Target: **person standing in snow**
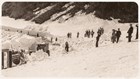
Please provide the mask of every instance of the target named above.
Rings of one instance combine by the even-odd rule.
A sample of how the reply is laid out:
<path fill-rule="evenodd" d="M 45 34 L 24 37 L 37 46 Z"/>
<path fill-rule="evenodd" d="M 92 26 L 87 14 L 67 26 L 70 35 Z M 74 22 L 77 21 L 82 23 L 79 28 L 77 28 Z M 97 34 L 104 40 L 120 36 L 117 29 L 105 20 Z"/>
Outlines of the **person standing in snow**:
<path fill-rule="evenodd" d="M 90 38 L 90 34 L 91 34 L 89 29 L 88 32 L 88 38 Z"/>
<path fill-rule="evenodd" d="M 37 37 L 39 37 L 39 34 L 37 32 Z"/>
<path fill-rule="evenodd" d="M 69 51 L 69 45 L 67 41 L 65 44 L 65 49 L 68 53 Z"/>
<path fill-rule="evenodd" d="M 48 55 L 49 57 L 50 55 L 50 50 L 47 50 L 46 52 Z"/>
<path fill-rule="evenodd" d="M 104 33 L 104 29 L 102 27 L 102 35 Z"/>
<path fill-rule="evenodd" d="M 77 38 L 79 38 L 79 31 L 77 34 Z"/>
<path fill-rule="evenodd" d="M 87 29 L 87 36 L 89 39 L 89 31 Z"/>
<path fill-rule="evenodd" d="M 132 24 L 130 24 L 130 27 L 128 31 L 127 30 L 128 36 L 128 42 L 132 42 L 131 41 L 133 30 Z"/>
<path fill-rule="evenodd" d="M 101 32 L 101 36 L 104 32 L 104 29 L 100 27 Z"/>
<path fill-rule="evenodd" d="M 69 38 L 69 33 L 67 33 L 67 38 Z"/>
<path fill-rule="evenodd" d="M 112 35 L 111 40 L 113 44 L 116 40 L 116 30 L 114 28 L 112 31 Z"/>
<path fill-rule="evenodd" d="M 91 35 L 93 39 L 94 32 L 92 29 L 91 34 Z"/>
<path fill-rule="evenodd" d="M 138 39 L 138 25 L 136 25 L 137 30 L 136 35 L 136 39 Z"/>
<path fill-rule="evenodd" d="M 58 40 L 56 36 L 55 42 L 56 41 Z"/>
<path fill-rule="evenodd" d="M 117 40 L 116 42 L 117 44 L 121 35 L 121 32 L 119 27 L 116 33 Z"/>
<path fill-rule="evenodd" d="M 51 44 L 53 42 L 53 38 L 51 36 Z"/>
<path fill-rule="evenodd" d="M 96 42 L 96 47 L 98 47 L 98 43 L 101 36 L 101 29 L 98 29 L 97 33 Z"/>

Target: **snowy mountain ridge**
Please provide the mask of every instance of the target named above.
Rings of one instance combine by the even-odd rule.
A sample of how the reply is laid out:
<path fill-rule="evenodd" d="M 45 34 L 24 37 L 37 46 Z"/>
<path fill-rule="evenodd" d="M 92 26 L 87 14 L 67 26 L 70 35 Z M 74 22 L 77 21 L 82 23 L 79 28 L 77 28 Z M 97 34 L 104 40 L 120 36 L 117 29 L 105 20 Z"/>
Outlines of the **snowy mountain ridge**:
<path fill-rule="evenodd" d="M 122 2 L 5 2 L 2 7 L 2 16 L 8 16 L 15 19 L 20 19 L 31 20 L 35 22 L 36 23 L 41 24 L 51 19 L 53 20 L 51 21 L 55 21 L 65 16 L 69 15 L 69 18 L 65 19 L 68 20 L 75 16 L 77 12 L 81 11 L 81 13 L 85 13 L 85 15 L 95 12 L 95 16 L 102 19 L 106 19 L 110 20 L 111 18 L 109 17 L 112 17 L 116 19 L 120 19 L 119 23 L 120 22 L 126 23 L 131 22 L 138 22 L 138 18 L 137 20 L 138 14 L 138 8 L 137 3 L 131 2 L 126 2 L 128 3 Z M 52 19 L 52 16 L 55 16 L 57 14 L 61 14 L 56 17 Z"/>

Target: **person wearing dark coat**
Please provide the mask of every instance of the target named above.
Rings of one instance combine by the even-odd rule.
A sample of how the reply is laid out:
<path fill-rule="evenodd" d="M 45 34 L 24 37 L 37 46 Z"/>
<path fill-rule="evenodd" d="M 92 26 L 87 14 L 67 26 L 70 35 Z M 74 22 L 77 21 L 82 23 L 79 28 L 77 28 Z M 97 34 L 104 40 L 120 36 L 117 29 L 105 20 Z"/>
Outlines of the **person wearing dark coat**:
<path fill-rule="evenodd" d="M 67 37 L 68 39 L 70 35 L 68 34 L 70 33 L 67 33 Z"/>
<path fill-rule="evenodd" d="M 65 44 L 65 49 L 68 53 L 69 51 L 69 45 L 67 41 Z"/>
<path fill-rule="evenodd" d="M 128 42 L 132 42 L 131 41 L 133 30 L 132 24 L 130 24 L 130 27 L 128 31 L 127 30 L 128 36 Z"/>
<path fill-rule="evenodd" d="M 117 40 L 116 42 L 117 44 L 121 35 L 121 32 L 119 27 L 116 33 Z"/>
<path fill-rule="evenodd" d="M 77 34 L 77 38 L 79 38 L 79 31 Z"/>
<path fill-rule="evenodd" d="M 99 28 L 101 29 L 101 34 L 105 33 L 104 32 L 104 29 L 103 28 Z"/>
<path fill-rule="evenodd" d="M 117 30 L 113 29 L 112 30 L 111 42 L 114 43 L 116 40 L 116 31 Z"/>
<path fill-rule="evenodd" d="M 91 34 L 91 35 L 93 39 L 94 32 L 92 29 Z"/>
<path fill-rule="evenodd" d="M 39 37 L 39 34 L 37 32 L 37 37 Z"/>
<path fill-rule="evenodd" d="M 55 42 L 56 41 L 58 40 L 56 36 Z"/>
<path fill-rule="evenodd" d="M 98 47 L 98 43 L 101 35 L 101 30 L 99 28 L 97 32 L 96 43 L 96 47 Z"/>
<path fill-rule="evenodd" d="M 49 57 L 50 55 L 50 51 L 48 49 L 46 52 L 48 55 Z"/>
<path fill-rule="evenodd" d="M 138 39 L 138 25 L 136 25 L 137 30 L 136 35 L 136 39 Z"/>
<path fill-rule="evenodd" d="M 89 29 L 88 32 L 88 38 L 90 38 L 90 34 L 91 34 Z"/>

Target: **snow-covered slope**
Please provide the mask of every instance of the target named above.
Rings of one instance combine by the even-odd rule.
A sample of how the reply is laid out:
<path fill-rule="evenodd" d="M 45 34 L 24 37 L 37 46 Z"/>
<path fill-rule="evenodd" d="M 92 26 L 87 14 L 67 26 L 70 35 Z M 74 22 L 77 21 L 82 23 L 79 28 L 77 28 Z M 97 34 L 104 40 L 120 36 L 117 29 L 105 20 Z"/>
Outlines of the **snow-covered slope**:
<path fill-rule="evenodd" d="M 41 27 L 31 27 L 38 29 L 42 28 L 43 29 L 47 27 L 47 32 L 49 32 L 54 35 L 61 36 L 65 36 L 63 37 L 58 37 L 58 43 L 61 45 L 59 46 L 50 45 L 50 49 L 51 55 L 50 57 L 47 57 L 47 55 L 41 51 L 38 51 L 30 56 L 28 56 L 30 62 L 24 65 L 11 68 L 10 69 L 2 70 L 3 75 L 8 76 L 45 76 L 50 77 L 48 76 L 55 77 L 85 77 L 89 77 L 87 76 L 94 77 L 129 77 L 136 76 L 138 71 L 138 42 L 135 38 L 136 29 L 134 28 L 133 38 L 132 36 L 133 41 L 131 43 L 127 43 L 127 39 L 126 38 L 127 34 L 127 30 L 129 27 L 129 22 L 128 24 L 124 24 L 118 23 L 114 20 L 110 21 L 100 20 L 102 19 L 97 18 L 92 15 L 85 16 L 79 15 L 81 16 L 74 17 L 73 20 L 70 20 L 63 23 L 58 23 L 57 21 L 49 24 L 45 27 L 39 26 Z M 3 31 L 2 44 L 7 43 L 9 40 L 9 43 L 14 43 L 15 46 L 19 45 L 23 42 L 22 46 L 24 47 L 29 44 L 30 39 L 29 41 L 30 36 L 26 36 L 26 35 L 15 32 L 11 32 Z M 96 33 L 94 36 L 94 38 L 83 38 L 83 35 L 81 35 L 84 31 L 88 29 L 92 29 L 96 32 L 96 31 L 99 27 L 103 27 L 105 29 L 105 33 L 101 38 L 99 44 L 99 48 L 95 48 Z M 113 44 L 109 41 L 110 39 L 111 34 L 110 32 L 113 28 L 117 29 L 118 27 L 121 29 L 122 33 L 119 44 Z M 66 41 L 68 41 L 70 45 L 70 51 L 67 55 L 64 49 L 64 45 Z M 74 37 L 70 39 L 65 38 L 67 32 L 72 32 Z M 74 38 L 78 30 L 81 33 L 79 38 Z M 28 39 L 25 43 L 23 39 Z M 21 41 L 19 43 L 13 41 Z M 32 37 L 31 42 L 34 38 Z M 88 21 L 86 20 L 89 19 Z"/>
<path fill-rule="evenodd" d="M 42 32 L 58 36 L 67 36 L 65 35 L 69 32 L 72 32 L 74 36 L 77 32 L 79 32 L 83 35 L 85 32 L 85 30 L 89 29 L 93 30 L 92 29 L 96 32 L 99 27 L 103 27 L 106 33 L 107 32 L 112 32 L 112 29 L 116 29 L 116 31 L 119 27 L 121 30 L 121 31 L 125 31 L 128 30 L 129 26 L 130 23 L 118 23 L 118 19 L 106 20 L 105 20 L 95 17 L 94 13 L 92 14 L 93 13 L 86 15 L 83 13 L 78 12 L 77 15 L 70 19 L 64 22 L 60 23 L 59 20 L 53 21 L 47 21 L 42 24 L 37 24 L 33 22 L 29 21 L 25 21 L 21 19 L 22 20 L 15 20 L 8 17 L 2 17 L 2 25 L 3 27 L 6 26 L 10 27 L 23 29 L 26 30 L 34 31 L 38 32 Z M 70 16 L 68 15 L 61 19 L 65 19 L 64 20 L 68 18 Z M 133 23 L 132 22 L 133 26 L 136 26 L 134 25 L 138 23 Z M 62 14 L 60 13 L 56 15 Z M 55 16 L 51 18 L 57 17 Z"/>
<path fill-rule="evenodd" d="M 125 77 L 134 76 L 137 74 L 138 66 L 138 40 L 135 40 L 136 29 L 134 25 L 138 23 L 132 23 L 134 27 L 134 31 L 131 43 L 127 43 L 127 38 L 126 40 L 127 32 L 130 23 L 118 23 L 116 19 L 110 20 L 112 21 L 100 19 L 94 16 L 94 14 L 87 14 L 89 15 L 81 14 L 77 14 L 77 15 L 70 19 L 64 22 L 59 22 L 58 20 L 53 22 L 47 21 L 44 23 L 39 25 L 39 24 L 36 25 L 24 22 L 25 21 L 18 22 L 19 20 L 14 20 L 11 25 L 15 27 L 13 28 L 18 28 L 20 24 L 22 29 L 30 30 L 31 31 L 44 32 L 54 36 L 54 37 L 58 37 L 58 41 L 55 43 L 60 45 L 61 46 L 50 44 L 50 48 L 51 56 L 47 58 L 46 53 L 45 53 L 41 51 L 38 51 L 30 56 L 32 60 L 28 63 L 24 65 L 15 67 L 8 69 L 2 70 L 2 73 L 6 76 L 50 76 L 55 77 L 53 76 L 65 77 L 63 76 L 69 77 L 67 76 L 74 77 L 85 77 L 89 76 L 102 77 Z M 5 45 L 12 42 L 15 46 L 17 46 L 18 49 L 18 45 L 22 44 L 23 48 L 29 45 L 28 42 L 31 43 L 37 38 L 23 34 L 15 32 L 13 32 L 3 31 L 2 39 L 2 43 Z M 112 44 L 110 40 L 111 36 L 111 32 L 113 28 L 117 30 L 117 28 L 121 28 L 122 34 L 120 38 L 120 42 L 117 44 Z M 96 34 L 97 30 L 99 27 L 103 27 L 105 31 L 105 32 L 101 37 L 101 38 L 99 42 L 99 48 L 95 48 Z M 87 31 L 88 29 L 92 30 L 93 29 L 95 33 L 94 37 L 92 38 L 83 38 L 86 29 Z M 70 45 L 70 52 L 66 53 L 64 49 L 64 46 L 66 41 L 68 41 Z M 66 34 L 69 32 L 72 32 L 72 38 L 70 39 L 66 38 Z M 76 33 L 80 31 L 80 38 L 76 39 Z M 23 39 L 27 39 L 24 43 Z M 47 34 L 44 36 L 48 37 L 48 35 Z M 22 23 L 26 25 L 22 26 Z M 15 42 L 18 41 L 19 43 Z M 41 58 L 41 61 L 37 61 L 40 60 Z M 62 18 L 65 19 L 67 18 Z M 13 40 L 15 41 L 10 41 Z"/>
<path fill-rule="evenodd" d="M 25 19 L 20 19 L 16 20 L 7 16 L 8 17 L 1 17 L 1 24 L 2 26 L 6 26 L 20 29 L 23 29 L 28 26 L 36 26 L 40 24 L 37 24 L 33 23 L 35 22 L 27 21 L 23 20 Z"/>
<path fill-rule="evenodd" d="M 8 76 L 35 76 L 33 77 L 37 76 L 58 77 L 129 77 L 136 76 L 138 72 L 138 42 L 136 41 L 129 43 L 128 44 L 126 40 L 122 40 L 117 44 L 107 43 L 106 45 L 100 44 L 99 48 L 95 48 L 95 45 L 92 39 L 86 39 L 80 38 L 76 40 L 82 40 L 78 42 L 73 38 L 74 39 L 70 39 L 74 42 L 70 43 L 71 47 L 70 53 L 69 51 L 68 54 L 65 53 L 63 45 L 59 46 L 51 47 L 51 56 L 42 61 L 37 61 L 29 63 L 28 63 L 25 65 L 15 67 L 8 69 L 2 71 L 3 75 Z"/>

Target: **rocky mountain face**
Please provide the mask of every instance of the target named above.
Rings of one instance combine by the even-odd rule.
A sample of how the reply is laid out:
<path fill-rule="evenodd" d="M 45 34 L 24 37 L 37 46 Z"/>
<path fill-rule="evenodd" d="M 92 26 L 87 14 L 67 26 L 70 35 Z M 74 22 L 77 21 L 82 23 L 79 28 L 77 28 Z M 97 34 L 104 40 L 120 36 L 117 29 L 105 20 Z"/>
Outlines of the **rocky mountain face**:
<path fill-rule="evenodd" d="M 79 12 L 84 13 L 86 15 L 92 13 L 94 13 L 96 17 L 98 17 L 102 19 L 106 19 L 111 20 L 111 18 L 118 19 L 120 19 L 119 23 L 120 22 L 126 23 L 131 22 L 138 22 L 138 5 L 136 3 L 132 2 L 5 2 L 2 6 L 2 16 L 8 16 L 12 18 L 19 19 L 31 20 L 35 22 L 36 23 L 41 24 L 51 19 L 51 21 L 55 21 L 63 17 L 64 16 L 69 15 L 69 18 L 65 19 L 67 20 L 71 19 L 73 17 Z M 52 16 L 54 16 L 57 15 L 55 18 L 52 19 Z M 60 14 L 58 15 L 56 14 Z"/>

